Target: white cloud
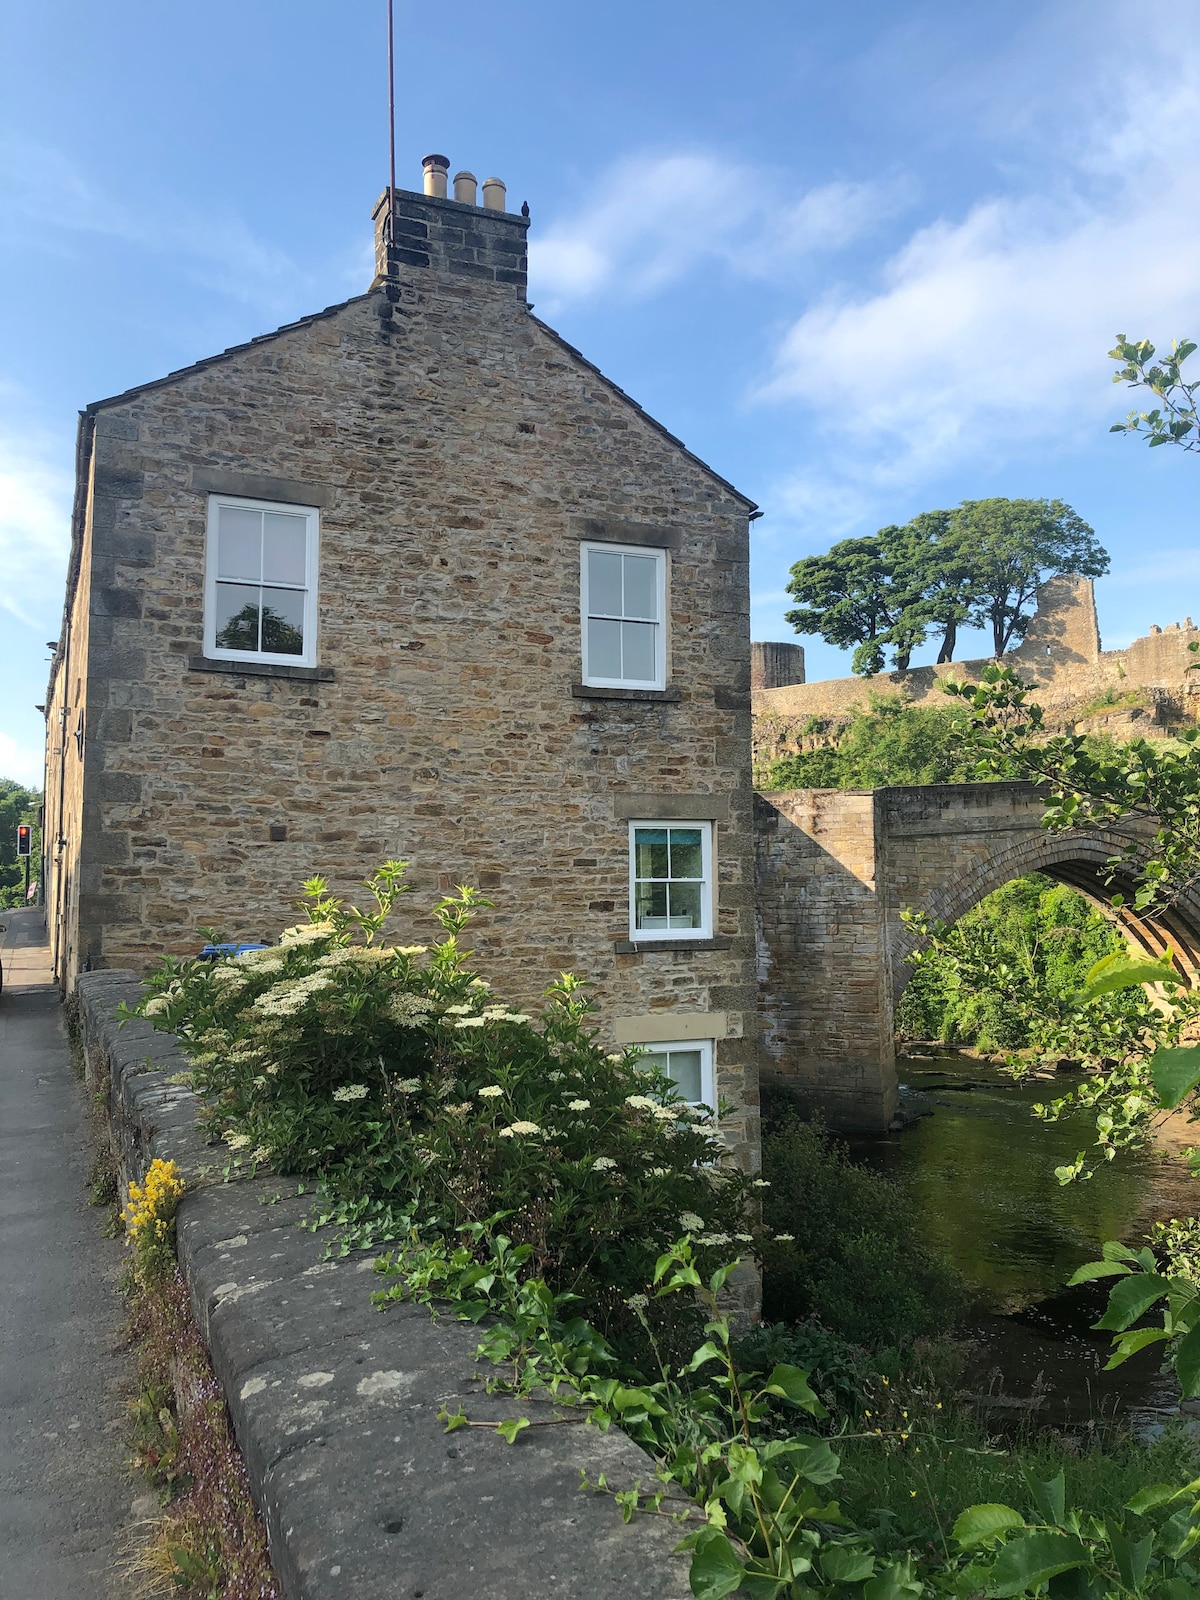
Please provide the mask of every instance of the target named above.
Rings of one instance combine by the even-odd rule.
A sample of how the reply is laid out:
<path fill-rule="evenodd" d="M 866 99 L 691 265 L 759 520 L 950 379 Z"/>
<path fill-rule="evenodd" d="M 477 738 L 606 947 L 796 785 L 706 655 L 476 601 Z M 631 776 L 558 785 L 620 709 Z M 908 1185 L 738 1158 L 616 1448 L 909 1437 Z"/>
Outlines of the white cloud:
<path fill-rule="evenodd" d="M 73 488 L 70 472 L 55 460 L 69 459 L 59 442 L 37 433 L 0 424 L 0 569 L 5 575 L 0 590 L 0 609 L 32 628 L 57 632 L 70 534 L 70 517 Z"/>
<path fill-rule="evenodd" d="M 597 182 L 586 206 L 570 219 L 554 224 L 530 241 L 530 273 L 533 290 L 558 304 L 605 293 L 636 297 L 659 291 L 706 261 L 718 261 L 741 276 L 761 279 L 779 275 L 806 255 L 842 248 L 896 210 L 907 192 L 903 185 L 836 181 L 812 189 L 793 200 L 781 200 L 783 177 L 704 152 L 637 156 L 621 161 Z"/>
<path fill-rule="evenodd" d="M 996 463 L 1020 451 L 1052 449 L 1094 437 L 1136 402 L 1136 395 L 1114 388 L 1105 355 L 1118 331 L 1166 342 L 1200 327 L 1200 172 L 1194 160 L 1194 129 L 1200 108 L 1200 50 L 1176 54 L 1168 87 L 1156 86 L 1152 60 L 1125 73 L 1115 107 L 1110 83 L 1097 91 L 1092 121 L 1074 124 L 1069 165 L 1037 171 L 1018 192 L 981 199 L 959 218 L 928 222 L 882 267 L 880 284 L 872 293 L 841 289 L 806 310 L 789 326 L 756 398 L 764 403 L 798 403 L 810 412 L 827 443 L 818 472 L 798 475 L 779 486 L 777 498 L 799 521 L 840 494 L 848 510 L 966 463 Z"/>

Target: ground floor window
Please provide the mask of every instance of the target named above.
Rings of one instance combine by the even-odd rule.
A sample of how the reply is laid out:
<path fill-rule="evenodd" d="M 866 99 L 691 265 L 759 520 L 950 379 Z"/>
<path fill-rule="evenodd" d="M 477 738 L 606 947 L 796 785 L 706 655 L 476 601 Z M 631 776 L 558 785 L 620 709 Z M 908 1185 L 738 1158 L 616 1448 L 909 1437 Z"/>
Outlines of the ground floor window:
<path fill-rule="evenodd" d="M 713 1060 L 713 1040 L 690 1041 L 655 1043 L 646 1046 L 642 1062 L 665 1073 L 675 1085 L 682 1099 L 693 1105 L 703 1105 L 716 1112 L 716 1099 Z"/>

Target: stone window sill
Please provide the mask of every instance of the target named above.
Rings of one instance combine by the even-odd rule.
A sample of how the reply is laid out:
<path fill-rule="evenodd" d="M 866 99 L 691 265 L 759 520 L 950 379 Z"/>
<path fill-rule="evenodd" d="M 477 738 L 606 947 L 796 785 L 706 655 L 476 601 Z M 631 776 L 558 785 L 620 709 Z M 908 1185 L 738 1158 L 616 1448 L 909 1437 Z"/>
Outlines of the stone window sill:
<path fill-rule="evenodd" d="M 203 672 L 245 676 L 280 678 L 302 681 L 334 682 L 335 674 L 333 668 L 294 666 L 282 663 L 227 660 L 198 656 L 188 658 L 187 667 L 188 672 Z"/>
<path fill-rule="evenodd" d="M 635 941 L 623 940 L 614 941 L 613 948 L 616 954 L 642 954 L 658 952 L 667 952 L 678 954 L 729 950 L 733 944 L 730 936 L 714 936 L 707 938 Z"/>
<path fill-rule="evenodd" d="M 592 686 L 574 682 L 571 686 L 571 693 L 574 698 L 587 699 L 603 699 L 625 701 L 660 702 L 679 702 L 682 698 L 681 691 L 673 686 L 663 690 L 627 689 Z"/>

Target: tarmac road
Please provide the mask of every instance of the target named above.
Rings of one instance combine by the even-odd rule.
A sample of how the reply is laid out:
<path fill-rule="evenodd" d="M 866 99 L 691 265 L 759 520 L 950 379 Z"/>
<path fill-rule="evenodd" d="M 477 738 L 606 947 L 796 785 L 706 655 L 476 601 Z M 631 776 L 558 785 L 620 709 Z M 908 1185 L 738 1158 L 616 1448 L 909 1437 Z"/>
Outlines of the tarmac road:
<path fill-rule="evenodd" d="M 73 1074 L 57 989 L 51 979 L 41 910 L 0 911 L 4 987 L 0 999 L 0 1600 L 101 1600 L 120 1592 L 113 1572 L 137 1492 L 126 1473 L 120 1381 L 132 1370 L 128 1358 L 116 1352 L 124 1320 L 117 1287 L 123 1246 L 101 1237 L 105 1212 L 87 1206 L 86 1176 L 91 1162 L 86 1091 Z"/>

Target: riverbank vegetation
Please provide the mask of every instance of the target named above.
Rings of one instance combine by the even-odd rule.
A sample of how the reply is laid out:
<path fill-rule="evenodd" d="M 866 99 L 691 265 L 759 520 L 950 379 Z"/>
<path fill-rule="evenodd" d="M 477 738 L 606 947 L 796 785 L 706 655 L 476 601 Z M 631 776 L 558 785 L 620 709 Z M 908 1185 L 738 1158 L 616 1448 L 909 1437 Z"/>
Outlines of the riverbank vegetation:
<path fill-rule="evenodd" d="M 674 1086 L 630 1051 L 605 1056 L 590 1029 L 586 988 L 565 978 L 552 988 L 540 1018 L 511 1010 L 471 968 L 461 940 L 477 897 L 464 890 L 433 908 L 441 933 L 428 947 L 388 947 L 383 927 L 403 887 L 401 866 L 388 863 L 372 882 L 372 910 L 342 907 L 317 879 L 307 885 L 307 919 L 275 947 L 212 964 L 163 962 L 140 1009 L 183 1041 L 212 1134 L 224 1142 L 228 1176 L 268 1169 L 299 1174 L 318 1189 L 314 1221 L 339 1229 L 340 1249 L 381 1244 L 379 1302 L 406 1297 L 440 1303 L 484 1326 L 481 1360 L 494 1365 L 493 1389 L 516 1396 L 549 1392 L 564 1409 L 628 1431 L 657 1461 L 659 1483 L 619 1497 L 626 1514 L 671 1512 L 692 1555 L 692 1591 L 708 1600 L 731 1594 L 909 1600 L 925 1594 L 1033 1594 L 1048 1578 L 1043 1548 L 1099 1595 L 1118 1570 L 1124 1539 L 1146 1540 L 1147 1583 L 1127 1590 L 1173 1600 L 1200 1579 L 1164 1504 L 1121 1513 L 1128 1536 L 1083 1505 L 1073 1524 L 1059 1473 L 1035 1476 L 1072 1454 L 1068 1444 L 1031 1452 L 992 1440 L 957 1399 L 954 1349 L 938 1336 L 953 1322 L 962 1289 L 905 1227 L 902 1202 L 878 1180 L 853 1168 L 824 1135 L 783 1112 L 767 1132 L 764 1177 L 749 1176 L 729 1161 L 714 1118 L 681 1102 Z M 739 1344 L 731 1329 L 736 1256 L 761 1258 L 768 1301 L 785 1320 Z M 972 1507 L 959 1453 L 1005 1464 L 985 1483 L 1006 1501 Z M 1113 1455 L 1107 1504 L 1118 1505 L 1124 1482 Z M 518 1414 L 494 1426 L 515 1441 L 528 1423 Z M 1131 1474 L 1151 1471 L 1151 1458 L 1129 1456 Z"/>
<path fill-rule="evenodd" d="M 899 1038 L 970 1046 L 988 1054 L 1028 1051 L 1040 1057 L 1073 1058 L 1080 1046 L 1077 999 L 1087 971 L 1105 956 L 1126 952 L 1126 942 L 1116 925 L 1076 891 L 1039 873 L 1014 880 L 989 895 L 951 927 L 913 920 L 927 938 L 911 961 L 911 975 L 895 1010 Z M 1112 1057 L 1123 1039 L 1157 1026 L 1162 1017 L 1142 988 L 1105 995 L 1088 1014 L 1091 1054 Z"/>

